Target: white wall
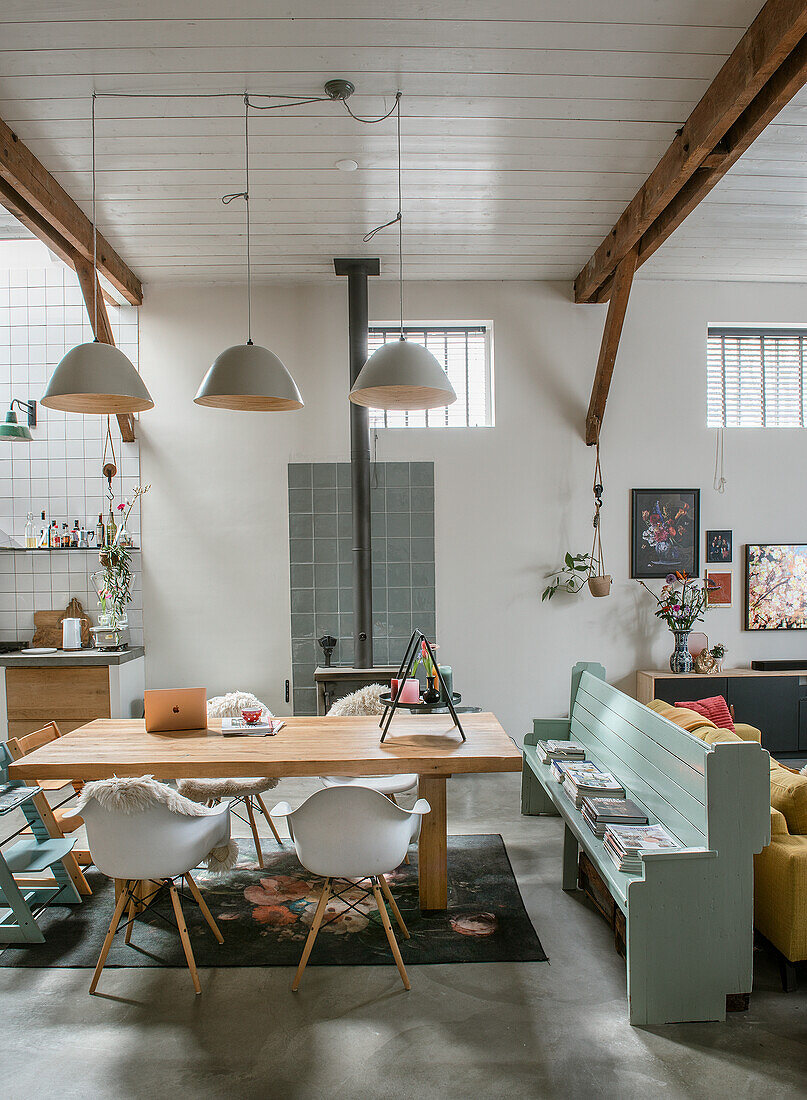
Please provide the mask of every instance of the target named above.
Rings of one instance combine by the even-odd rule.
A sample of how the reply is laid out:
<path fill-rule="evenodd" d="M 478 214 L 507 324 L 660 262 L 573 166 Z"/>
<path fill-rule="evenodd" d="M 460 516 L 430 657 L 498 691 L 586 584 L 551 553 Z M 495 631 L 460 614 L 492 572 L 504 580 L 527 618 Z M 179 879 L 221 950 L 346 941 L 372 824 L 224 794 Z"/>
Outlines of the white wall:
<path fill-rule="evenodd" d="M 435 460 L 437 621 L 441 658 L 451 665 L 465 700 L 496 711 L 508 731 L 520 738 L 532 716 L 566 713 L 570 667 L 577 659 L 602 660 L 612 681 L 630 692 L 635 668 L 665 666 L 671 639 L 653 617 L 649 597 L 629 577 L 630 488 L 646 486 L 701 487 L 701 527 L 734 530 L 734 608 L 709 612 L 706 628 L 711 640 L 726 642 L 730 667 L 757 657 L 804 656 L 807 638 L 799 633 L 753 634 L 742 631 L 742 545 L 747 541 L 807 541 L 804 480 L 807 434 L 797 430 L 735 430 L 726 433 L 727 489 L 723 496 L 712 490 L 715 432 L 705 429 L 705 340 L 708 321 L 805 322 L 805 288 L 799 285 L 644 282 L 636 284 L 622 340 L 602 438 L 604 485 L 603 536 L 607 568 L 616 578 L 611 597 L 540 600 L 546 571 L 557 567 L 565 550 L 589 551 L 591 538 L 593 452 L 581 439 L 605 308 L 573 305 L 568 285 L 478 282 L 418 284 L 407 287 L 407 315 L 415 321 L 493 321 L 495 345 L 496 427 L 491 429 L 381 432 L 378 458 Z M 334 285 L 256 290 L 254 338 L 275 350 L 292 370 L 307 404 L 304 411 L 286 414 L 244 414 L 199 408 L 191 402 L 199 380 L 216 353 L 244 337 L 242 288 L 147 289 L 141 316 L 141 370 L 157 404 L 140 419 L 142 478 L 154 486 L 144 503 L 144 601 L 148 684 L 205 684 L 211 692 L 239 686 L 256 691 L 276 711 L 283 713 L 283 684 L 290 671 L 286 463 L 348 458 L 346 286 L 335 278 Z M 389 320 L 395 313 L 395 286 L 371 282 L 371 320 Z"/>

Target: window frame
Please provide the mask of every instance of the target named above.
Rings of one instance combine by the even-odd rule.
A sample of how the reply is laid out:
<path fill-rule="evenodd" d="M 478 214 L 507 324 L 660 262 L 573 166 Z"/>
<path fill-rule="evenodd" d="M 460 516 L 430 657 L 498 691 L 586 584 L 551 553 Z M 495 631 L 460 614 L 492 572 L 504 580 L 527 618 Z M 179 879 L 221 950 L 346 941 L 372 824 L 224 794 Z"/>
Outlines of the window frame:
<path fill-rule="evenodd" d="M 790 429 L 807 427 L 807 325 L 716 324 L 711 322 L 707 327 L 706 381 L 707 390 L 706 411 L 706 428 L 729 429 L 745 428 L 758 429 Z M 726 349 L 725 342 L 726 338 L 744 339 L 755 339 L 760 341 L 759 367 L 760 372 L 759 395 L 759 422 L 751 424 L 727 423 Z M 798 357 L 799 367 L 798 390 L 798 423 L 768 423 L 769 413 L 766 388 L 765 338 L 774 341 L 778 339 L 799 340 Z M 722 419 L 717 422 L 711 421 L 709 401 L 710 379 L 710 343 L 712 339 L 721 339 L 720 355 Z M 738 376 L 737 399 L 739 403 L 742 389 L 740 368 L 738 361 Z M 781 411 L 777 406 L 777 421 Z"/>
<path fill-rule="evenodd" d="M 495 427 L 493 347 L 493 325 L 492 321 L 431 322 L 409 322 L 404 325 L 404 335 L 435 333 L 484 333 L 484 380 L 485 384 L 484 401 L 484 422 L 479 424 L 469 424 L 469 393 L 466 385 L 466 422 L 462 424 L 450 424 L 428 423 L 429 415 L 435 416 L 440 414 L 440 409 L 426 410 L 426 424 L 386 424 L 387 410 L 370 410 L 370 431 L 392 430 L 474 430 Z M 371 321 L 368 326 L 368 342 L 373 333 L 383 332 L 386 336 L 385 343 L 400 336 L 400 321 Z M 384 423 L 374 423 L 374 413 L 383 419 Z M 423 410 L 410 410 L 419 413 Z"/>

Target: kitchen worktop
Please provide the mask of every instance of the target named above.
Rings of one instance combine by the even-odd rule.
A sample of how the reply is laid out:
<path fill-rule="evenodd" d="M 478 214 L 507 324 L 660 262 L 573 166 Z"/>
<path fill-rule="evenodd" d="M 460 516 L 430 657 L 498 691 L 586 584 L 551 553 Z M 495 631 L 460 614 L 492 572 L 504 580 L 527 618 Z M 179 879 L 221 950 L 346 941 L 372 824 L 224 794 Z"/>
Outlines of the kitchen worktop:
<path fill-rule="evenodd" d="M 144 656 L 144 647 L 133 646 L 119 651 L 88 648 L 70 651 L 60 650 L 55 653 L 42 655 L 30 654 L 25 650 L 0 654 L 0 667 L 61 667 L 74 665 L 99 666 L 103 667 L 123 665 Z"/>

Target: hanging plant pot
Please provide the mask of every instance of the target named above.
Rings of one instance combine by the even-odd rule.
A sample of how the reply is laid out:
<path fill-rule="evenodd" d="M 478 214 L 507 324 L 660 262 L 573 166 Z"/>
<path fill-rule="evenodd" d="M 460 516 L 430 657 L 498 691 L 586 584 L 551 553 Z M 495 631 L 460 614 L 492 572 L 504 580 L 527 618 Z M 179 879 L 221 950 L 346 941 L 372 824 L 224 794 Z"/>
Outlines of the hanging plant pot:
<path fill-rule="evenodd" d="M 611 575 L 597 575 L 589 578 L 588 583 L 589 589 L 593 597 L 601 597 L 609 595 L 612 581 Z"/>

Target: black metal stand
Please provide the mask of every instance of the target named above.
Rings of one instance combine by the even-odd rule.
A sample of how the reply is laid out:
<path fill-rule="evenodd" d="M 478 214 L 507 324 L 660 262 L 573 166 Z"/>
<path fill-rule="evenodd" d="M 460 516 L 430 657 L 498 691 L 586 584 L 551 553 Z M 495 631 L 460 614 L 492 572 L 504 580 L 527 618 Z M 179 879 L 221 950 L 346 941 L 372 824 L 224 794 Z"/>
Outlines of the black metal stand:
<path fill-rule="evenodd" d="M 440 672 L 434 653 L 428 640 L 421 630 L 415 628 L 408 643 L 403 660 L 398 671 L 398 692 L 389 705 L 385 705 L 385 712 L 379 724 L 382 731 L 381 742 L 383 743 L 394 715 L 397 709 L 404 682 L 409 676 L 417 653 L 420 646 L 425 643 L 428 652 L 440 683 L 442 691 L 455 726 L 459 732 L 463 742 L 467 740 L 453 703 L 452 693 L 449 692 Z"/>

